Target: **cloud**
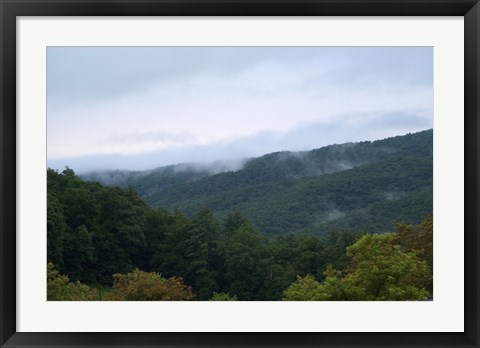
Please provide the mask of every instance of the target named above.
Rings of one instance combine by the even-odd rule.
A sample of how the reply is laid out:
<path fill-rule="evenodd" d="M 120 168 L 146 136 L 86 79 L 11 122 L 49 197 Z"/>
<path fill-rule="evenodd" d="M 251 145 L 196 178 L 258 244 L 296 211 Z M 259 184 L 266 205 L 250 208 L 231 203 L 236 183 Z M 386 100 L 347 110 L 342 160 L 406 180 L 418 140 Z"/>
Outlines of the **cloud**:
<path fill-rule="evenodd" d="M 127 133 L 113 134 L 107 137 L 104 143 L 109 144 L 113 143 L 115 144 L 122 143 L 120 144 L 127 143 L 129 144 L 134 143 L 154 142 L 163 143 L 168 143 L 179 144 L 190 143 L 195 141 L 195 137 L 191 134 L 187 132 L 174 133 L 162 132 L 135 132 L 131 133 Z"/>
<path fill-rule="evenodd" d="M 152 131 L 148 132 L 140 132 L 118 133 L 114 133 L 109 135 L 97 145 L 108 148 L 110 152 L 128 154 L 142 153 L 149 149 L 153 149 L 158 150 L 164 148 L 170 148 L 195 144 L 196 140 L 195 136 L 188 132 L 184 132 L 172 133 L 159 131 L 157 132 Z"/>
<path fill-rule="evenodd" d="M 97 169 L 119 169 L 142 170 L 173 164 L 188 163 L 190 167 L 202 170 L 208 170 L 215 173 L 224 171 L 240 169 L 246 157 L 254 157 L 277 151 L 299 151 L 315 149 L 328 145 L 379 139 L 428 129 L 432 127 L 431 120 L 413 114 L 391 113 L 370 115 L 368 122 L 355 125 L 347 120 L 356 117 L 350 114 L 344 115 L 334 122 L 326 123 L 308 123 L 294 127 L 284 132 L 268 131 L 263 131 L 250 136 L 234 138 L 229 141 L 221 141 L 203 145 L 186 145 L 147 152 L 119 155 L 94 155 L 69 158 L 49 159 L 48 164 L 51 168 L 62 169 L 67 165 L 79 172 L 85 172 Z M 390 121 L 393 119 L 403 119 L 404 123 Z M 348 162 L 338 164 L 348 166 Z"/>
<path fill-rule="evenodd" d="M 56 48 L 48 51 L 47 149 L 49 162 L 66 159 L 76 161 L 98 158 L 111 159 L 100 163 L 138 169 L 150 161 L 151 165 L 248 157 L 274 151 L 308 149 L 335 143 L 373 139 L 430 128 L 433 122 L 432 48 L 323 48 L 237 47 L 233 48 L 165 48 L 136 49 Z"/>

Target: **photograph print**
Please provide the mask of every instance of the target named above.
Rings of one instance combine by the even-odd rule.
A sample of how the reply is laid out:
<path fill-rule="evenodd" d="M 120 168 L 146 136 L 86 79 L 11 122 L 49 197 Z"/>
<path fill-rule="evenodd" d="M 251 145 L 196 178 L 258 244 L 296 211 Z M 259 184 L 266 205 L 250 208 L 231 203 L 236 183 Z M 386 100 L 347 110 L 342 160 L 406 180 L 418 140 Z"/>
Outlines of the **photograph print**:
<path fill-rule="evenodd" d="M 433 301 L 433 47 L 47 47 L 47 292 L 47 301 Z"/>

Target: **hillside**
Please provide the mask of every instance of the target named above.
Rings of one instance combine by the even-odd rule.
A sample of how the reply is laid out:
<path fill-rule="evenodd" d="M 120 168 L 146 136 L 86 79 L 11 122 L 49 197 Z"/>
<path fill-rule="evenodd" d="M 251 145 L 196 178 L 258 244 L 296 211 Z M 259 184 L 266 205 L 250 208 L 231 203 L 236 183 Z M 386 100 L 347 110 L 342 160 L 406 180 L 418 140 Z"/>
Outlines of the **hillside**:
<path fill-rule="evenodd" d="M 48 300 L 115 300 L 213 300 L 217 301 L 248 300 L 416 300 L 431 296 L 432 234 L 433 221 L 431 216 L 424 219 L 420 225 L 397 225 L 392 233 L 375 235 L 348 231 L 332 232 L 321 236 L 298 233 L 293 233 L 267 238 L 241 214 L 231 211 L 224 220 L 219 220 L 207 208 L 201 208 L 191 218 L 179 212 L 151 208 L 133 190 L 106 186 L 82 180 L 70 168 L 60 172 L 47 169 L 47 222 Z M 331 284 L 332 276 L 337 278 L 335 288 L 322 286 Z"/>
<path fill-rule="evenodd" d="M 206 206 L 222 219 L 231 211 L 237 211 L 243 214 L 262 231 L 267 234 L 280 234 L 299 231 L 320 234 L 339 229 L 366 230 L 370 232 L 382 232 L 390 230 L 394 221 L 416 224 L 432 212 L 433 178 L 433 130 L 373 141 L 333 145 L 305 152 L 278 152 L 247 160 L 241 170 L 213 174 L 208 166 L 198 166 L 191 164 L 174 165 L 141 172 L 117 171 L 91 173 L 83 176 L 86 180 L 97 181 L 103 184 L 134 188 L 146 202 L 153 206 L 171 209 L 178 209 L 190 215 L 194 214 L 201 206 Z"/>

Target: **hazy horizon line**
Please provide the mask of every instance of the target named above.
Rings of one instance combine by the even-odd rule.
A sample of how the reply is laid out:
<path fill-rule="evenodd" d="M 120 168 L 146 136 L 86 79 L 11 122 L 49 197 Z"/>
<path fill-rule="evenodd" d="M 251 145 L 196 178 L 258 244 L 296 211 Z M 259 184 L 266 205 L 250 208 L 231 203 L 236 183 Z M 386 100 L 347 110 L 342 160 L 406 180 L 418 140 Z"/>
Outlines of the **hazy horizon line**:
<path fill-rule="evenodd" d="M 246 162 L 258 158 L 278 153 L 304 153 L 332 146 L 340 145 L 355 144 L 366 142 L 375 142 L 397 137 L 405 136 L 411 134 L 416 134 L 433 130 L 433 127 L 413 132 L 409 132 L 381 138 L 370 140 L 350 141 L 337 143 L 337 142 L 326 145 L 305 150 L 280 150 L 268 152 L 254 156 L 248 156 L 232 158 L 228 159 L 224 158 L 220 159 L 203 161 L 177 162 L 173 162 L 169 164 L 161 165 L 143 169 L 99 168 L 88 170 L 79 170 L 67 163 L 62 168 L 51 166 L 48 162 L 57 161 L 63 161 L 64 159 L 47 160 L 47 164 L 47 168 L 59 171 L 63 170 L 67 168 L 71 169 L 78 174 L 88 174 L 98 172 L 146 172 L 158 170 L 162 168 L 173 167 L 189 167 L 194 170 L 208 170 L 209 167 L 215 166 L 221 170 L 215 171 L 215 174 L 224 172 L 241 170 Z M 70 158 L 73 160 L 97 158 L 112 157 L 138 157 L 146 154 L 129 155 L 115 154 L 109 155 L 99 155 L 85 156 Z"/>

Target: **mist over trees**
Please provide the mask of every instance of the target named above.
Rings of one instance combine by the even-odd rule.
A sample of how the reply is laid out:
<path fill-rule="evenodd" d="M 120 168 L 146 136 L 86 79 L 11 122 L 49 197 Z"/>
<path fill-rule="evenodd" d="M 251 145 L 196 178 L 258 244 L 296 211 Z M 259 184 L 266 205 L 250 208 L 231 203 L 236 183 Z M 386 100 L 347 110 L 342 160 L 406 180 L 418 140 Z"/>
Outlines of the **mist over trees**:
<path fill-rule="evenodd" d="M 325 234 L 340 230 L 366 230 L 372 233 L 382 233 L 391 229 L 394 221 L 418 225 L 422 216 L 431 215 L 433 190 L 433 130 L 421 132 L 374 141 L 333 145 L 309 151 L 297 152 L 278 152 L 247 160 L 241 169 L 212 174 L 206 165 L 197 166 L 185 164 L 169 166 L 141 172 L 116 171 L 91 173 L 82 177 L 87 180 L 100 182 L 106 185 L 117 185 L 125 188 L 133 187 L 146 202 L 155 207 L 173 210 L 177 209 L 192 217 L 206 205 L 218 219 L 225 219 L 231 211 L 240 212 L 264 234 L 274 236 L 281 234 L 296 232 L 312 234 Z M 215 163 L 211 168 L 219 168 Z"/>

